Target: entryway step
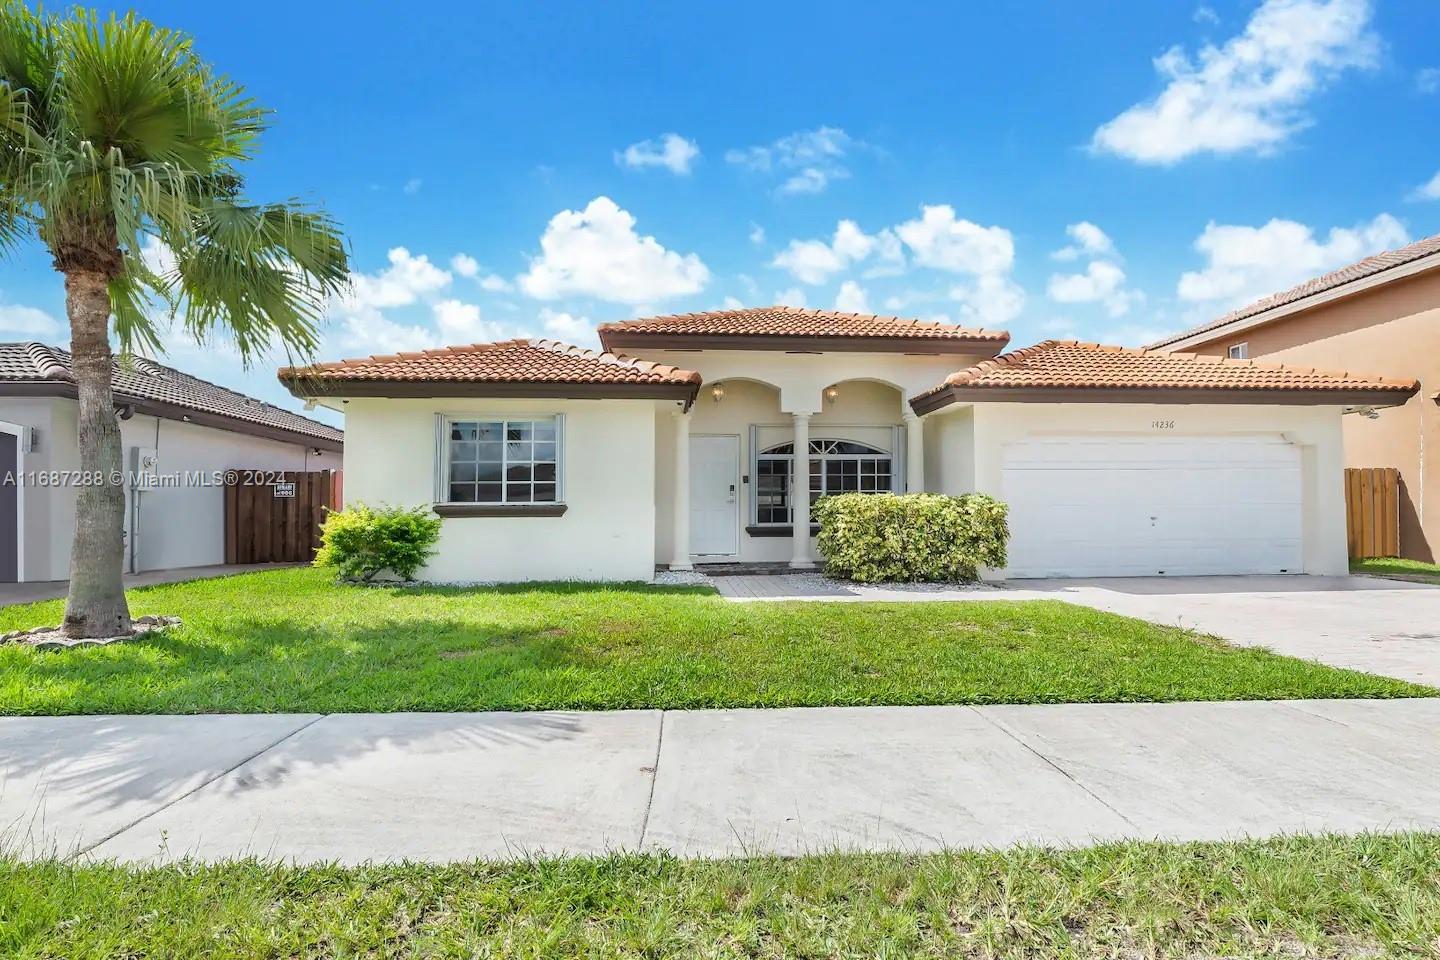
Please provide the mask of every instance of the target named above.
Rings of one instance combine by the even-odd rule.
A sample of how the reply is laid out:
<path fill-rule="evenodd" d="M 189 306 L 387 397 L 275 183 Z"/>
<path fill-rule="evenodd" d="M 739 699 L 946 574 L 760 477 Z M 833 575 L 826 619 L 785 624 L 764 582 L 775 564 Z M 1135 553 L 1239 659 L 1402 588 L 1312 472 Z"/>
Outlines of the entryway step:
<path fill-rule="evenodd" d="M 694 564 L 694 569 L 711 577 L 724 576 L 776 576 L 794 573 L 798 571 L 784 562 L 714 562 Z"/>

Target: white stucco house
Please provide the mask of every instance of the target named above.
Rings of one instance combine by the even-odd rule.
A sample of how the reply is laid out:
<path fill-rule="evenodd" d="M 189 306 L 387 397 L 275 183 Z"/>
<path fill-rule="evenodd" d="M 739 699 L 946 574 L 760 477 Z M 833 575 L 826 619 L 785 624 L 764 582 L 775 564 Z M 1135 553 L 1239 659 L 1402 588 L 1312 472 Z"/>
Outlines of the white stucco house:
<path fill-rule="evenodd" d="M 112 367 L 113 387 L 121 433 L 126 480 L 125 569 L 130 572 L 220 564 L 225 561 L 224 488 L 214 477 L 232 469 L 254 471 L 311 471 L 340 468 L 343 433 L 334 427 L 199 379 L 147 358 L 136 357 Z M 37 342 L 0 343 L 0 582 L 66 580 L 76 515 L 75 475 L 80 471 L 76 391 L 68 351 Z"/>
<path fill-rule="evenodd" d="M 518 340 L 288 368 L 279 377 L 296 395 L 344 411 L 346 498 L 370 503 L 431 504 L 444 519 L 439 549 L 424 575 L 431 580 L 649 579 L 656 568 L 770 561 L 806 568 L 816 561 L 809 509 L 815 497 L 842 491 L 986 492 L 1010 503 L 1012 532 L 1009 567 L 990 577 L 1273 573 L 1344 574 L 1347 569 L 1340 418 L 1347 413 L 1403 403 L 1418 388 L 1414 382 L 1226 359 L 1052 341 L 1004 354 L 1008 333 L 887 317 L 770 307 L 650 318 L 600 326 L 603 354 L 548 340 Z"/>

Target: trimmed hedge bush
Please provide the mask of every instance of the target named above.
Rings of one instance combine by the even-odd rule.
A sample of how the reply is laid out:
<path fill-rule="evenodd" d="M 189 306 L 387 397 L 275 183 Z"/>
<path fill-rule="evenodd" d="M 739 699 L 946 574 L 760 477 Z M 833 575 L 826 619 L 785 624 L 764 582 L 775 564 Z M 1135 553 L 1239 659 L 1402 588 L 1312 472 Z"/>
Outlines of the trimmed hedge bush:
<path fill-rule="evenodd" d="M 426 506 L 411 508 L 384 506 L 372 508 L 361 502 L 342 510 L 329 512 L 321 526 L 322 546 L 315 557 L 314 565 L 336 567 L 340 577 L 367 582 L 387 571 L 404 580 L 411 580 L 432 554 L 439 535 L 441 520 Z"/>
<path fill-rule="evenodd" d="M 1009 534 L 1006 504 L 983 494 L 949 496 L 934 494 L 866 494 L 853 493 L 820 498 L 811 512 L 820 525 L 818 548 L 826 561 L 828 573 L 860 582 L 971 581 L 977 579 L 979 566 L 1004 567 Z"/>

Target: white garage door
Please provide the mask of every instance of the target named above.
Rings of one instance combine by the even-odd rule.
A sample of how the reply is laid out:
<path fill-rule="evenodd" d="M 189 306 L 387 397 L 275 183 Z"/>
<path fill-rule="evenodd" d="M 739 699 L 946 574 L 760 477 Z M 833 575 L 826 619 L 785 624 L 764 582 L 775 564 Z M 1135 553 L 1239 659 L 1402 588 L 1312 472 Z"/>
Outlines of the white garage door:
<path fill-rule="evenodd" d="M 1010 577 L 1194 575 L 1302 572 L 1301 459 L 1299 448 L 1278 437 L 1195 436 L 1158 438 L 1079 435 L 1030 440 L 1007 446 L 1004 463 L 1004 498 L 1010 505 L 1012 535 L 1008 573 Z"/>

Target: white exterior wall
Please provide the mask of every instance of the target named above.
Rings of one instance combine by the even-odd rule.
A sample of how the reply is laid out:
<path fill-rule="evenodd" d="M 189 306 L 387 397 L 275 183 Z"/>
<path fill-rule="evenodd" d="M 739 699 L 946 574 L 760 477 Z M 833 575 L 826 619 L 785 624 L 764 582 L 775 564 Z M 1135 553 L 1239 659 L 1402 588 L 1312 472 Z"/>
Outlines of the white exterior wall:
<path fill-rule="evenodd" d="M 302 471 L 340 468 L 340 454 L 327 451 L 313 456 L 312 447 L 138 414 L 121 423 L 123 470 L 130 470 L 130 447 L 140 446 L 157 450 L 160 474 L 237 469 Z M 147 490 L 139 495 L 138 505 L 130 502 L 133 492 L 127 491 L 127 532 L 133 516 L 138 518 L 134 565 L 135 571 L 220 564 L 224 562 L 224 494 L 222 486 L 181 486 Z M 69 552 L 74 533 L 76 504 L 75 489 L 27 487 L 24 491 L 23 562 L 20 575 L 27 581 L 63 580 L 69 577 Z M 36 429 L 36 451 L 21 455 L 21 471 L 75 471 L 80 469 L 76 401 L 64 398 L 9 398 L 0 404 L 0 419 Z M 131 563 L 127 544 L 127 570 Z"/>
<path fill-rule="evenodd" d="M 466 398 L 422 399 L 353 398 L 346 405 L 345 495 L 347 502 L 412 506 L 434 503 L 438 467 L 437 416 L 444 415 L 512 417 L 564 415 L 561 463 L 566 514 L 559 517 L 448 517 L 443 520 L 437 552 L 420 576 L 434 581 L 651 580 L 655 561 L 655 470 L 657 402 L 649 400 L 546 400 Z"/>
<path fill-rule="evenodd" d="M 743 528 L 752 523 L 753 457 L 750 426 L 758 426 L 755 445 L 761 449 L 791 440 L 794 413 L 810 413 L 810 439 L 850 439 L 880 447 L 892 453 L 892 466 L 898 477 L 904 469 L 903 429 L 905 399 L 933 387 L 954 371 L 976 362 L 983 357 L 852 353 L 798 354 L 758 351 L 645 351 L 644 358 L 699 372 L 705 378 L 691 415 L 690 436 L 723 435 L 739 437 L 742 483 L 738 513 L 739 553 L 734 558 L 708 557 L 698 559 L 749 562 L 784 562 L 793 555 L 789 536 L 750 536 Z M 658 563 L 673 563 L 673 519 L 675 456 L 672 414 L 667 410 L 657 413 L 656 500 L 656 558 Z M 711 389 L 718 383 L 724 385 L 725 399 L 715 403 Z M 839 393 L 833 402 L 826 400 L 825 390 L 833 385 Z"/>
<path fill-rule="evenodd" d="M 293 471 L 340 470 L 341 453 L 324 450 L 317 456 L 310 445 L 280 441 L 167 419 L 137 415 L 121 423 L 124 469 L 131 470 L 130 447 L 154 448 L 158 454 L 157 472 L 162 475 L 199 471 L 215 474 L 228 470 Z M 136 571 L 224 563 L 224 486 L 179 486 L 130 492 L 130 517 L 135 530 L 134 563 Z"/>
<path fill-rule="evenodd" d="M 973 440 L 974 490 L 1006 500 L 1003 479 L 1004 450 L 1008 444 L 1035 437 L 1082 434 L 1182 437 L 1188 435 L 1278 435 L 1302 448 L 1303 563 L 1307 575 L 1346 575 L 1348 570 L 1343 483 L 1344 456 L 1339 407 L 1272 405 L 1163 405 L 1084 403 L 1058 404 L 1026 403 L 983 403 L 973 405 Z M 943 493 L 964 493 L 963 472 L 956 479 L 947 474 Z M 1174 421 L 1173 429 L 1158 430 L 1155 421 Z M 1005 571 L 986 571 L 987 578 L 1002 579 Z M 956 432 L 957 441 L 963 442 L 963 431 Z"/>
<path fill-rule="evenodd" d="M 972 407 L 952 405 L 924 418 L 925 430 L 926 466 L 925 491 L 943 492 L 955 495 L 975 491 L 974 428 L 975 420 Z"/>
<path fill-rule="evenodd" d="M 51 491 L 22 486 L 19 492 L 20 521 L 19 525 L 20 551 L 18 574 L 22 582 L 68 578 L 69 540 L 56 544 L 51 536 L 53 497 Z M 46 397 L 26 398 L 15 397 L 0 402 L 0 420 L 32 429 L 37 440 L 37 449 L 29 453 L 19 451 L 18 468 L 21 472 L 46 471 L 59 468 L 52 466 L 54 446 L 50 439 L 55 435 L 55 420 L 61 400 Z M 51 575 L 57 567 L 63 571 L 58 577 Z M 73 437 L 75 429 L 72 422 L 68 432 Z M 73 495 L 70 512 L 73 531 Z M 61 463 L 69 463 L 62 456 Z"/>

